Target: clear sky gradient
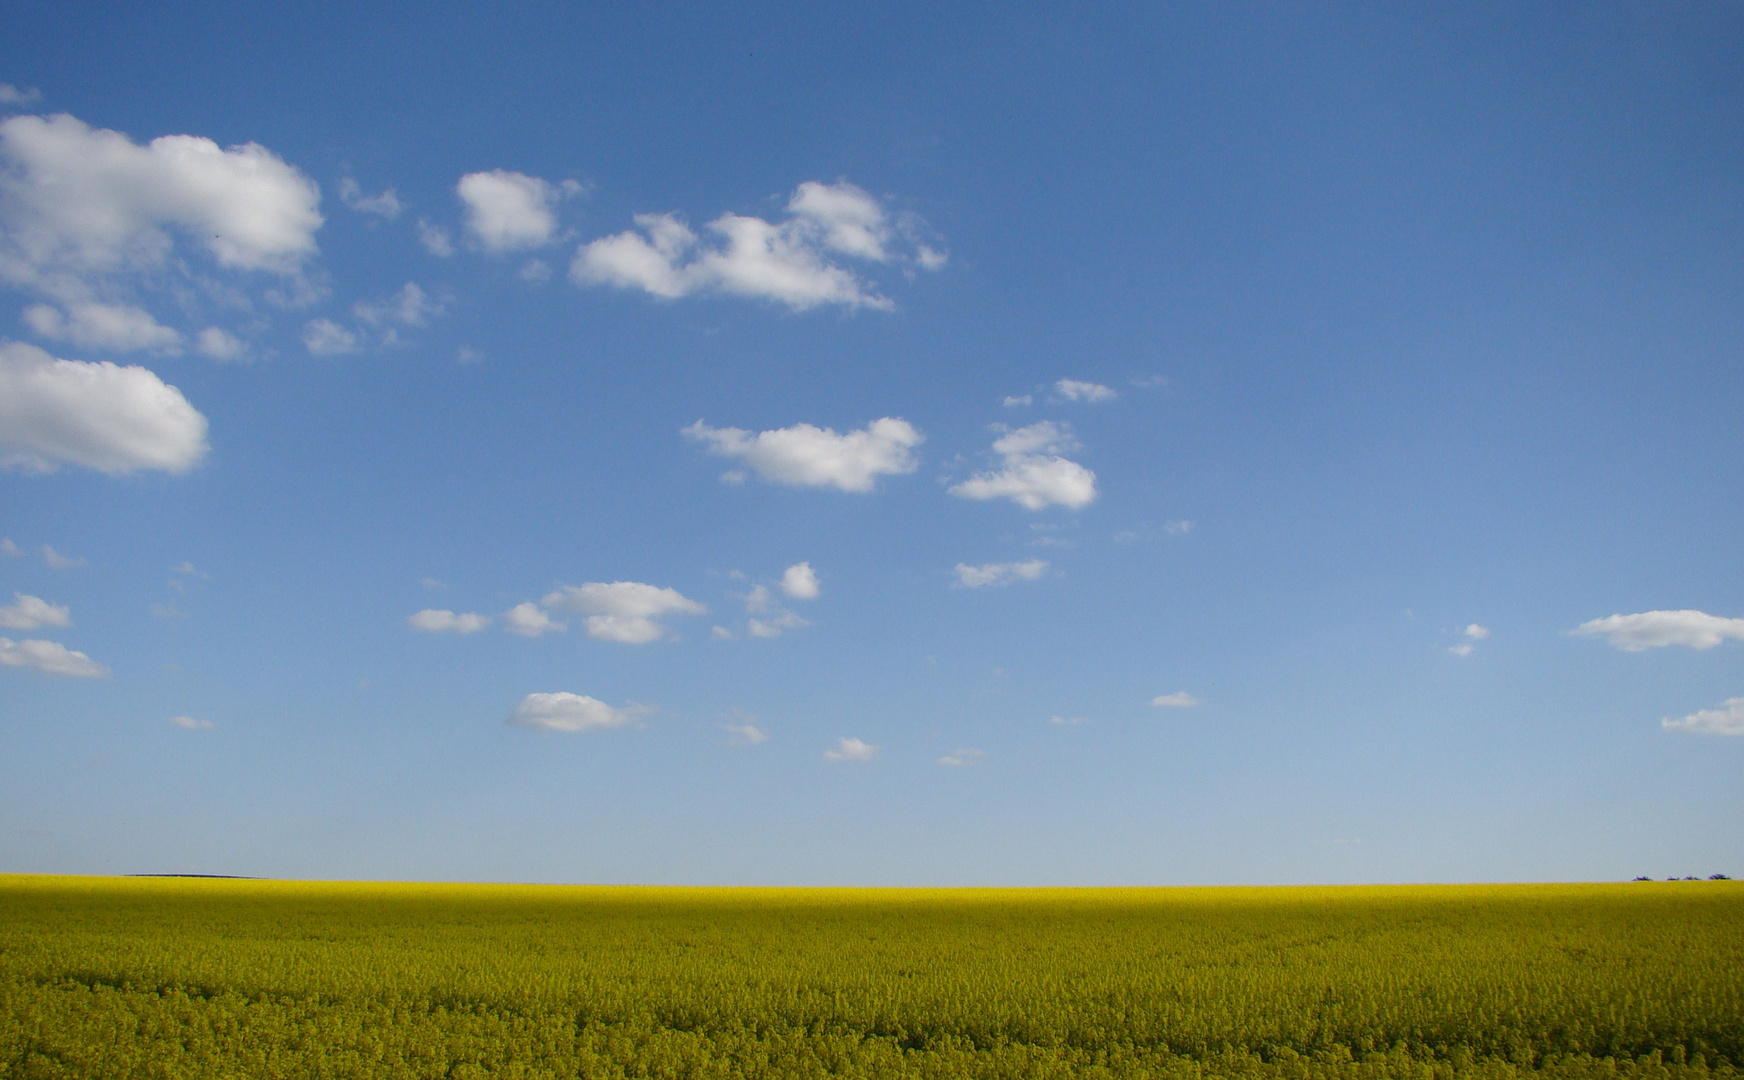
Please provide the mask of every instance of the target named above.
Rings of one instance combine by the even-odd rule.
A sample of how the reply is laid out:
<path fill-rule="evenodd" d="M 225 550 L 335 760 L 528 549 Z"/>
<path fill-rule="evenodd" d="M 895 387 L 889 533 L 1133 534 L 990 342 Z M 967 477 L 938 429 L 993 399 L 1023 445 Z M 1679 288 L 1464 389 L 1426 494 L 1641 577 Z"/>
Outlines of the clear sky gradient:
<path fill-rule="evenodd" d="M 1737 4 L 1201 5 L 886 4 L 104 5 L 10 3 L 0 75 L 0 871 L 723 884 L 1153 884 L 1590 879 L 1744 872 L 1744 9 Z"/>

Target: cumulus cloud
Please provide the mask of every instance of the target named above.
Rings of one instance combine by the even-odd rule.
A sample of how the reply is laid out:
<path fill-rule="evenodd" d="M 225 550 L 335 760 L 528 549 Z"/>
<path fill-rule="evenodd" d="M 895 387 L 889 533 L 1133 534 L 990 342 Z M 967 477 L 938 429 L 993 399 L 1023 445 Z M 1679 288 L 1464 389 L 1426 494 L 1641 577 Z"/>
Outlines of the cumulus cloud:
<path fill-rule="evenodd" d="M 1055 391 L 1062 398 L 1068 401 L 1092 403 L 1102 403 L 1111 401 L 1118 397 L 1117 392 L 1107 386 L 1091 382 L 1062 378 L 1054 384 Z"/>
<path fill-rule="evenodd" d="M 589 696 L 564 692 L 528 694 L 507 717 L 506 724 L 565 733 L 613 728 L 625 726 L 652 712 L 651 707 L 635 705 L 617 708 Z"/>
<path fill-rule="evenodd" d="M 42 99 L 42 92 L 36 88 L 20 88 L 8 83 L 0 83 L 0 105 L 29 105 Z"/>
<path fill-rule="evenodd" d="M 1068 425 L 1043 421 L 1008 432 L 993 443 L 993 450 L 1003 458 L 1003 468 L 996 472 L 980 473 L 948 489 L 952 495 L 979 500 L 1008 498 L 1027 509 L 1038 510 L 1054 504 L 1077 510 L 1096 498 L 1095 473 L 1059 454 L 1079 448 Z"/>
<path fill-rule="evenodd" d="M 1188 708 L 1198 706 L 1202 701 L 1190 693 L 1181 691 L 1168 694 L 1160 695 L 1152 699 L 1150 703 L 1153 707 L 1172 708 Z"/>
<path fill-rule="evenodd" d="M 52 627 L 67 627 L 71 625 L 70 610 L 67 606 L 53 604 L 31 595 L 15 593 L 14 603 L 0 607 L 0 628 L 19 630 L 32 630 L 47 626 Z"/>
<path fill-rule="evenodd" d="M 45 674 L 78 678 L 107 678 L 110 673 L 108 669 L 82 652 L 71 650 L 58 643 L 44 640 L 29 639 L 16 641 L 0 636 L 0 665 L 28 668 Z"/>
<path fill-rule="evenodd" d="M 1702 650 L 1713 648 L 1727 638 L 1744 640 L 1744 619 L 1719 617 L 1697 610 L 1658 610 L 1626 615 L 1618 614 L 1585 622 L 1569 633 L 1578 636 L 1604 636 L 1612 646 L 1624 651 L 1637 652 L 1658 647 L 1680 645 Z"/>
<path fill-rule="evenodd" d="M 365 195 L 360 186 L 354 179 L 347 177 L 338 182 L 338 193 L 343 204 L 354 211 L 382 217 L 391 220 L 398 217 L 404 208 L 394 188 L 389 188 L 374 196 Z"/>
<path fill-rule="evenodd" d="M 597 639 L 629 644 L 644 644 L 663 638 L 669 630 L 657 619 L 669 615 L 700 614 L 707 610 L 705 606 L 684 596 L 674 589 L 637 582 L 618 581 L 607 583 L 594 582 L 576 586 L 563 586 L 545 597 L 541 603 L 547 609 L 584 615 L 587 633 Z"/>
<path fill-rule="evenodd" d="M 781 589 L 787 596 L 799 599 L 816 599 L 820 592 L 820 582 L 809 562 L 801 562 L 788 567 L 784 572 L 781 582 Z"/>
<path fill-rule="evenodd" d="M 831 762 L 868 762 L 876 759 L 880 747 L 865 742 L 858 738 L 846 737 L 839 739 L 837 746 L 833 749 L 825 751 L 824 759 Z"/>
<path fill-rule="evenodd" d="M 1676 720 L 1669 718 L 1662 719 L 1662 727 L 1666 730 L 1685 731 L 1704 734 L 1725 735 L 1744 735 L 1744 697 L 1735 697 L 1725 701 L 1718 709 L 1702 710 Z"/>
<path fill-rule="evenodd" d="M 0 123 L 0 279 L 65 300 L 90 299 L 96 281 L 107 276 L 155 271 L 169 266 L 179 235 L 225 269 L 296 275 L 317 251 L 314 234 L 323 223 L 316 184 L 263 146 L 251 142 L 224 149 L 209 139 L 188 135 L 165 135 L 141 147 L 119 132 L 93 128 L 67 114 L 49 117 L 17 116 Z"/>
<path fill-rule="evenodd" d="M 1002 400 L 1003 406 L 1009 408 L 1029 406 L 1033 403 L 1033 397 L 1030 395 L 1022 395 L 1020 396 L 1005 396 Z"/>
<path fill-rule="evenodd" d="M 721 293 L 775 301 L 799 311 L 827 303 L 889 311 L 895 304 L 872 290 L 856 273 L 831 260 L 833 254 L 883 264 L 899 258 L 896 245 L 913 246 L 915 264 L 932 271 L 944 265 L 944 254 L 907 239 L 918 229 L 918 218 L 893 219 L 873 196 L 845 181 L 831 185 L 810 181 L 800 184 L 787 204 L 788 217 L 777 223 L 727 212 L 705 226 L 710 238 L 704 241 L 675 214 L 639 214 L 634 219 L 637 228 L 593 241 L 579 249 L 569 272 L 578 285 L 606 285 L 639 290 L 668 299 L 699 293 Z"/>
<path fill-rule="evenodd" d="M 563 198 L 580 192 L 581 186 L 571 179 L 557 185 L 540 178 L 508 170 L 498 169 L 464 175 L 455 189 L 466 210 L 466 228 L 468 235 L 486 251 L 497 254 L 540 247 L 552 242 L 557 232 L 556 206 Z"/>
<path fill-rule="evenodd" d="M 978 749 L 958 749 L 938 759 L 937 764 L 941 766 L 952 767 L 964 767 L 978 764 L 985 756 L 985 752 Z"/>
<path fill-rule="evenodd" d="M 566 631 L 567 625 L 551 618 L 542 608 L 531 602 L 522 602 L 503 614 L 502 619 L 505 630 L 522 636 L 535 638 L 547 633 L 561 632 Z"/>
<path fill-rule="evenodd" d="M 48 473 L 62 464 L 76 464 L 116 476 L 150 468 L 181 474 L 191 468 L 207 453 L 207 421 L 177 390 L 143 367 L 57 359 L 29 343 L 0 343 L 0 466 Z"/>
<path fill-rule="evenodd" d="M 147 350 L 172 354 L 181 352 L 182 334 L 159 324 L 151 314 L 135 306 L 87 301 L 69 303 L 65 312 L 45 304 L 36 304 L 24 309 L 24 320 L 39 336 L 57 341 L 66 341 L 82 347 L 119 351 Z"/>
<path fill-rule="evenodd" d="M 833 487 L 843 491 L 860 493 L 872 491 L 878 476 L 910 474 L 919 466 L 914 450 L 925 438 L 905 420 L 887 417 L 845 434 L 803 423 L 786 428 L 754 432 L 735 428 L 710 428 L 700 419 L 681 433 L 706 445 L 715 454 L 740 460 L 767 481 L 794 486 Z"/>
<path fill-rule="evenodd" d="M 179 715 L 169 718 L 167 722 L 185 730 L 197 730 L 212 729 L 215 725 L 210 721 L 197 719 L 187 715 Z"/>
<path fill-rule="evenodd" d="M 425 609 L 407 617 L 407 623 L 414 629 L 429 633 L 449 633 L 470 634 L 484 630 L 491 621 L 489 616 L 472 613 L 458 613 L 444 609 Z"/>
<path fill-rule="evenodd" d="M 1023 562 L 992 563 L 975 566 L 962 563 L 957 564 L 954 571 L 957 579 L 954 587 L 967 588 L 977 588 L 1008 585 L 1019 580 L 1038 580 L 1049 566 L 1048 560 L 1034 559 Z"/>

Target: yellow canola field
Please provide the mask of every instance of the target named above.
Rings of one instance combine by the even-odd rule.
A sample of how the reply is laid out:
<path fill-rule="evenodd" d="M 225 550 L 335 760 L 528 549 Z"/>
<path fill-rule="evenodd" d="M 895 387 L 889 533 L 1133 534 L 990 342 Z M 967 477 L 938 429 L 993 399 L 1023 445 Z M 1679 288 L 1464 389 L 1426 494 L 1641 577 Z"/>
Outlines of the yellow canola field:
<path fill-rule="evenodd" d="M 0 1080 L 28 1077 L 854 1077 L 1171 1078 L 1175 1080 L 1454 1080 L 1459 1077 L 1675 1080 L 1733 1077 L 1744 1058 L 1744 883 L 1715 882 L 1433 887 L 908 890 L 549 887 L 0 876 Z"/>

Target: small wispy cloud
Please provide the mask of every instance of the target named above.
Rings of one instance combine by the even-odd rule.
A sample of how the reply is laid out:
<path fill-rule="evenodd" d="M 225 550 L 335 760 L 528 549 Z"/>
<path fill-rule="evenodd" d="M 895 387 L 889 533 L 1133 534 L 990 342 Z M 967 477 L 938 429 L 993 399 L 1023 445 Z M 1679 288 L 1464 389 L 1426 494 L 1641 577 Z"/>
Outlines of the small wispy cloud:
<path fill-rule="evenodd" d="M 1157 696 L 1151 700 L 1150 704 L 1155 707 L 1170 708 L 1190 708 L 1202 704 L 1201 699 L 1185 691 L 1176 692 Z"/>
<path fill-rule="evenodd" d="M 338 182 L 337 190 L 343 204 L 354 211 L 381 217 L 390 220 L 397 218 L 404 208 L 395 189 L 390 187 L 376 195 L 365 195 L 357 181 L 349 177 L 344 177 Z"/>
<path fill-rule="evenodd" d="M 200 730 L 211 729 L 215 727 L 214 723 L 208 720 L 197 719 L 187 715 L 178 715 L 168 718 L 167 722 L 173 725 L 186 730 Z"/>
<path fill-rule="evenodd" d="M 854 737 L 845 737 L 838 740 L 837 746 L 833 749 L 825 751 L 824 756 L 825 760 L 835 763 L 854 762 L 870 762 L 877 758 L 880 748 Z"/>
<path fill-rule="evenodd" d="M 1103 403 L 1114 400 L 1118 397 L 1117 392 L 1107 386 L 1091 382 L 1062 378 L 1055 383 L 1053 389 L 1065 401 L 1092 403 Z"/>
<path fill-rule="evenodd" d="M 41 552 L 44 562 L 50 569 L 59 570 L 67 570 L 86 566 L 87 560 L 83 557 L 73 556 L 61 553 L 51 546 L 45 544 L 41 547 Z"/>
<path fill-rule="evenodd" d="M 1022 562 L 1010 562 L 975 565 L 960 563 L 956 565 L 953 571 L 957 579 L 953 587 L 970 589 L 1003 586 L 1019 581 L 1032 581 L 1041 578 L 1050 565 L 1047 560 L 1033 559 Z"/>
<path fill-rule="evenodd" d="M 736 709 L 732 718 L 738 722 L 729 722 L 721 724 L 722 729 L 728 733 L 730 744 L 740 746 L 757 746 L 767 741 L 769 737 L 768 733 L 758 725 L 756 715 Z"/>
<path fill-rule="evenodd" d="M 1471 655 L 1474 650 L 1476 642 L 1483 640 L 1490 636 L 1490 630 L 1482 625 L 1474 623 L 1464 628 L 1460 633 L 1465 640 L 1449 647 L 1449 652 L 1456 656 L 1465 657 Z"/>
<path fill-rule="evenodd" d="M 1060 726 L 1076 726 L 1085 724 L 1089 721 L 1085 717 L 1056 715 L 1050 718 L 1049 723 Z"/>
<path fill-rule="evenodd" d="M 564 692 L 527 694 L 511 713 L 505 722 L 510 725 L 564 733 L 571 733 L 623 727 L 653 712 L 652 706 L 634 705 L 618 708 L 590 696 Z"/>
<path fill-rule="evenodd" d="M 977 749 L 969 749 L 965 748 L 956 750 L 938 759 L 936 764 L 947 767 L 964 767 L 976 765 L 986 756 L 984 751 Z"/>
<path fill-rule="evenodd" d="M 445 609 L 424 609 L 407 618 L 407 623 L 414 629 L 428 633 L 447 633 L 470 634 L 484 630 L 492 622 L 489 616 L 473 613 L 458 613 Z"/>

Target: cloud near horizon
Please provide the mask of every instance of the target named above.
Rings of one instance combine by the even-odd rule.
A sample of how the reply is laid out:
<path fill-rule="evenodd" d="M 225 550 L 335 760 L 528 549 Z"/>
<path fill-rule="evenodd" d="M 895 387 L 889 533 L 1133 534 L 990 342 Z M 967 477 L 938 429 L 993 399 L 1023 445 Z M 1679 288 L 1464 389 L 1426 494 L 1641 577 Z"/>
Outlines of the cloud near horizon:
<path fill-rule="evenodd" d="M 1698 610 L 1683 609 L 1679 610 L 1657 610 L 1627 615 L 1617 614 L 1584 622 L 1569 633 L 1574 636 L 1603 636 L 1614 647 L 1623 651 L 1638 652 L 1654 648 L 1678 645 L 1703 650 L 1714 648 L 1727 639 L 1744 640 L 1744 619 L 1719 617 Z"/>
<path fill-rule="evenodd" d="M 587 633 L 596 639 L 628 644 L 645 644 L 664 638 L 670 631 L 659 619 L 669 615 L 703 614 L 708 610 L 705 606 L 684 596 L 676 590 L 638 582 L 617 581 L 608 583 L 592 582 L 577 586 L 561 586 L 543 598 L 540 605 L 549 610 L 584 615 Z"/>
<path fill-rule="evenodd" d="M 654 712 L 650 706 L 638 705 L 616 708 L 590 696 L 564 692 L 549 693 L 531 693 L 525 696 L 505 720 L 508 725 L 556 732 L 571 733 L 622 727 Z"/>
<path fill-rule="evenodd" d="M 831 487 L 850 493 L 865 493 L 874 490 L 878 476 L 910 474 L 918 468 L 918 458 L 914 451 L 925 439 L 911 424 L 898 418 L 884 417 L 869 423 L 866 428 L 842 433 L 804 423 L 755 433 L 739 428 L 711 428 L 700 419 L 680 432 L 686 437 L 705 444 L 713 454 L 738 459 L 765 481 L 799 487 Z M 742 474 L 729 473 L 724 479 L 742 478 Z"/>
<path fill-rule="evenodd" d="M 0 636 L 0 665 L 28 668 L 44 674 L 77 678 L 108 678 L 110 673 L 109 669 L 82 652 L 71 650 L 56 642 L 34 639 L 17 641 Z"/>
<path fill-rule="evenodd" d="M 1744 735 L 1744 696 L 1727 699 L 1718 709 L 1701 710 L 1679 719 L 1664 718 L 1661 722 L 1665 730 L 1732 736 Z"/>

